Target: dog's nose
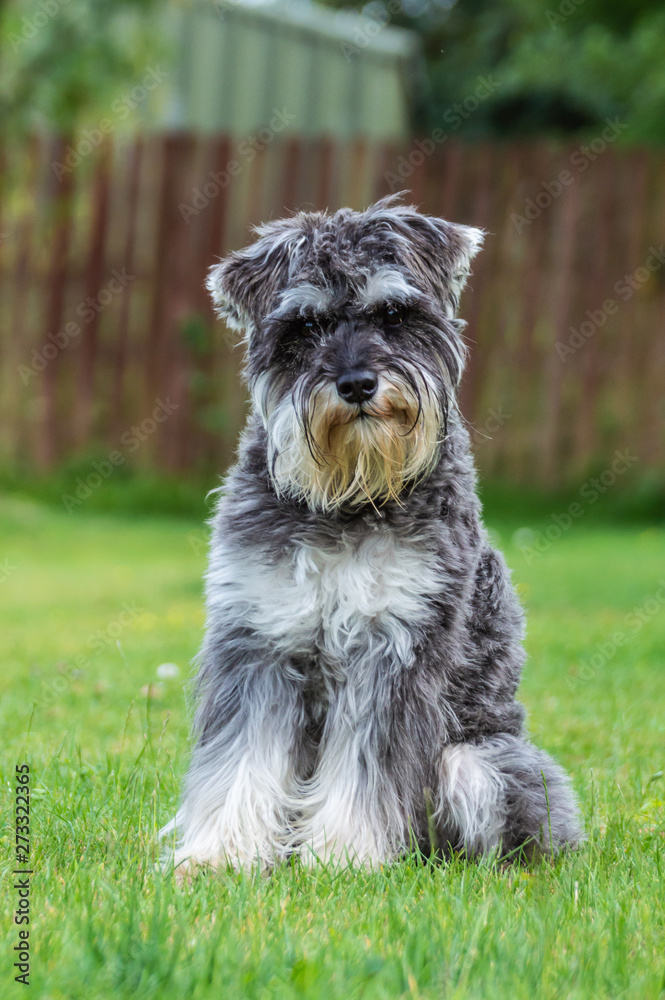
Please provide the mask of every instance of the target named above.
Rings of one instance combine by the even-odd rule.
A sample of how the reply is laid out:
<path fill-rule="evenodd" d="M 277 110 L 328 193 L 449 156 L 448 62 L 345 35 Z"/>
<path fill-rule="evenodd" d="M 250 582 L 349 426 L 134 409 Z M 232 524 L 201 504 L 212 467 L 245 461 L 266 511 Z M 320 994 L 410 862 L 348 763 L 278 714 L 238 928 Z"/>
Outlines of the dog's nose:
<path fill-rule="evenodd" d="M 352 369 L 342 374 L 336 381 L 336 386 L 339 396 L 347 402 L 361 404 L 371 399 L 377 390 L 378 378 L 372 371 L 364 369 Z"/>

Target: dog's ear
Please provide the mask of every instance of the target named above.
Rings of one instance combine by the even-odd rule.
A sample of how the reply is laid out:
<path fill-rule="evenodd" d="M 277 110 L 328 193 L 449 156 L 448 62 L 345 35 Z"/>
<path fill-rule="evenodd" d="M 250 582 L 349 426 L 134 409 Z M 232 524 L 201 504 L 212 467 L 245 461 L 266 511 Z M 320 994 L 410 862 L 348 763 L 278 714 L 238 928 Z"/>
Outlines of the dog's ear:
<path fill-rule="evenodd" d="M 471 262 L 481 248 L 485 233 L 480 229 L 421 214 L 415 207 L 396 204 L 391 196 L 375 204 L 367 214 L 381 220 L 382 224 L 400 236 L 401 255 L 404 263 L 428 283 L 433 292 L 452 315 L 456 313 L 462 291 L 469 275 Z"/>
<path fill-rule="evenodd" d="M 209 269 L 206 285 L 211 295 L 217 313 L 230 327 L 250 333 L 264 315 L 271 309 L 277 293 L 287 281 L 290 271 L 306 244 L 306 235 L 301 219 L 294 217 L 270 222 L 254 229 L 259 238 L 245 249 L 233 253 Z"/>
<path fill-rule="evenodd" d="M 471 262 L 481 249 L 484 239 L 484 231 L 478 228 L 450 222 L 436 218 L 427 219 L 436 231 L 440 242 L 439 268 L 438 273 L 442 279 L 441 290 L 452 306 L 453 313 L 457 312 L 461 295 L 470 273 Z"/>

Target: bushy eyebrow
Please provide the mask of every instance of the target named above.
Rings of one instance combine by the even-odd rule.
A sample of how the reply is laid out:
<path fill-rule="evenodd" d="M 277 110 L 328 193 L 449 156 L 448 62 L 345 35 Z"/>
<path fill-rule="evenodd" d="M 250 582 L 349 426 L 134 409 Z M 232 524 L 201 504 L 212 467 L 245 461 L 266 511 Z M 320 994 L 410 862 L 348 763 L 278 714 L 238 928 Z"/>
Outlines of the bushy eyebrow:
<path fill-rule="evenodd" d="M 369 276 L 364 287 L 359 290 L 358 299 L 362 307 L 366 309 L 387 304 L 391 302 L 403 303 L 422 300 L 423 296 L 419 289 L 412 285 L 401 271 L 388 267 L 382 267 Z"/>
<path fill-rule="evenodd" d="M 324 315 L 330 311 L 333 297 L 332 290 L 306 282 L 282 291 L 278 306 L 269 315 L 266 319 L 273 320 L 289 319 L 299 315 Z"/>

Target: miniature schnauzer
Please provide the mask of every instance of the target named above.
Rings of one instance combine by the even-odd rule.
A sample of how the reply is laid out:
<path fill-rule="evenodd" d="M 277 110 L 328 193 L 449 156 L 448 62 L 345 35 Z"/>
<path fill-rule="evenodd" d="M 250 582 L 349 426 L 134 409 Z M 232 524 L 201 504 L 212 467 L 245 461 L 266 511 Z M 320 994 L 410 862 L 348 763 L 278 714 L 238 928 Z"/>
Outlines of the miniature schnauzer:
<path fill-rule="evenodd" d="M 556 762 L 523 734 L 524 709 L 515 699 L 523 661 L 523 616 L 502 556 L 492 548 L 482 524 L 469 438 L 455 401 L 466 353 L 457 307 L 472 259 L 482 245 L 482 231 L 426 216 L 390 197 L 363 212 L 302 213 L 260 226 L 254 244 L 213 266 L 207 283 L 220 316 L 244 334 L 252 407 L 235 465 L 222 488 L 214 525 L 207 582 L 207 632 L 200 658 L 195 743 L 181 809 L 162 833 L 172 832 L 174 866 L 232 865 L 269 867 L 297 853 L 301 860 L 381 864 L 417 847 L 428 853 L 507 857 L 556 852 L 582 837 L 577 806 L 568 778 Z"/>

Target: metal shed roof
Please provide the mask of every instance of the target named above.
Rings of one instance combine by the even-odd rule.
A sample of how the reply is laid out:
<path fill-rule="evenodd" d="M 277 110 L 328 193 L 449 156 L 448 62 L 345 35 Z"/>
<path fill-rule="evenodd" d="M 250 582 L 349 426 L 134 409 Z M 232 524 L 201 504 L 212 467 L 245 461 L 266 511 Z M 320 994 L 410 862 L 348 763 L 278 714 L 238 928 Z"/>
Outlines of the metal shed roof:
<path fill-rule="evenodd" d="M 416 56 L 420 48 L 419 40 L 415 33 L 403 28 L 392 27 L 372 17 L 346 10 L 335 10 L 307 0 L 219 0 L 211 5 L 222 11 L 234 11 L 240 16 L 274 22 L 283 25 L 291 25 L 299 31 L 355 46 L 361 37 L 361 50 L 370 53 L 383 53 L 408 59 Z"/>
<path fill-rule="evenodd" d="M 373 138 L 399 139 L 409 132 L 410 87 L 420 50 L 419 38 L 411 31 L 392 27 L 372 17 L 345 11 L 337 11 L 303 0 L 200 0 L 182 13 L 175 29 L 179 52 L 178 81 L 166 124 L 206 131 L 224 130 L 243 135 L 266 125 L 276 108 L 288 110 L 289 124 L 285 130 L 311 136 L 325 134 L 343 136 L 363 134 Z"/>

